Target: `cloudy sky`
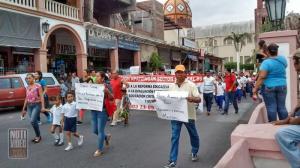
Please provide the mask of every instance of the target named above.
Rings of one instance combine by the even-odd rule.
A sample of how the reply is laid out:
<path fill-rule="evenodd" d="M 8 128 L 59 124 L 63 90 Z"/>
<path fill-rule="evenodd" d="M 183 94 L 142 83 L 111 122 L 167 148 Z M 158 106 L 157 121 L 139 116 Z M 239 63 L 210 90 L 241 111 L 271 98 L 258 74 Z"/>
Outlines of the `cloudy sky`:
<path fill-rule="evenodd" d="M 252 20 L 254 20 L 254 10 L 256 7 L 256 0 L 189 0 L 190 4 L 193 14 L 193 26 L 202 26 L 206 25 L 233 22 Z M 300 13 L 300 0 L 288 0 L 287 7 L 286 11 L 288 12 L 292 11 Z M 167 0 L 157 0 L 163 3 Z M 145 1 L 143 0 L 136 0 L 139 1 Z"/>

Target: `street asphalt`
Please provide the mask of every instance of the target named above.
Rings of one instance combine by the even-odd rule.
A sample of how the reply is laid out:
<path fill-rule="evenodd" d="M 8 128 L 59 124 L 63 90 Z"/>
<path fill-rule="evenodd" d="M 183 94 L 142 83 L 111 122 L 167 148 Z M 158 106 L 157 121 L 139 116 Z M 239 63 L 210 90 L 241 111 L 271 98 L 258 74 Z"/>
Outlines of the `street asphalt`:
<path fill-rule="evenodd" d="M 8 159 L 8 128 L 28 128 L 29 132 L 29 141 L 35 135 L 28 119 L 24 120 L 20 120 L 20 113 L 16 110 L 0 110 L 0 168 L 53 168 L 57 167 L 62 168 L 140 168 L 162 168 L 168 161 L 171 132 L 169 121 L 158 119 L 155 112 L 145 111 L 132 111 L 130 117 L 129 126 L 125 128 L 122 124 L 111 128 L 108 124 L 106 131 L 112 134 L 111 146 L 105 152 L 103 156 L 96 158 L 92 156 L 96 149 L 96 145 L 97 137 L 91 132 L 90 115 L 87 111 L 85 115 L 84 124 L 78 127 L 79 132 L 84 136 L 84 144 L 80 147 L 76 147 L 72 150 L 68 152 L 64 151 L 65 146 L 57 147 L 53 145 L 53 137 L 49 132 L 50 124 L 46 124 L 41 125 L 42 136 L 43 140 L 38 144 L 29 143 L 29 158 L 21 160 L 12 159 Z M 188 133 L 185 127 L 182 128 L 180 143 L 180 147 L 177 168 L 210 168 L 215 166 L 218 161 L 230 147 L 230 134 L 237 125 L 238 121 L 254 105 L 251 99 L 244 100 L 239 105 L 239 114 L 235 114 L 231 104 L 229 115 L 225 116 L 221 115 L 217 111 L 215 102 L 213 105 L 213 111 L 211 116 L 206 116 L 206 113 L 198 114 L 197 124 L 198 132 L 200 135 L 200 146 L 199 159 L 196 163 L 191 161 L 190 150 L 191 150 Z M 46 121 L 44 115 L 41 115 L 42 121 Z M 77 142 L 73 139 L 75 145 Z"/>

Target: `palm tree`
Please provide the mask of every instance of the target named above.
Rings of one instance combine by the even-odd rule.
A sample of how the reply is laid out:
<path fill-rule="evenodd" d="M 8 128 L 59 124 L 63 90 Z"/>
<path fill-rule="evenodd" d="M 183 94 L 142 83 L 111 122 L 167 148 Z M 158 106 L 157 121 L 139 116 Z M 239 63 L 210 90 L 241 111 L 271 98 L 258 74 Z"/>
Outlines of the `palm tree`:
<path fill-rule="evenodd" d="M 224 42 L 225 44 L 227 40 L 231 40 L 233 41 L 236 52 L 237 60 L 237 72 L 241 71 L 240 70 L 240 56 L 239 56 L 242 49 L 242 47 L 246 45 L 246 41 L 244 40 L 248 39 L 246 40 L 251 40 L 251 34 L 247 33 L 235 34 L 237 33 L 232 32 L 232 35 L 230 35 L 224 38 Z"/>

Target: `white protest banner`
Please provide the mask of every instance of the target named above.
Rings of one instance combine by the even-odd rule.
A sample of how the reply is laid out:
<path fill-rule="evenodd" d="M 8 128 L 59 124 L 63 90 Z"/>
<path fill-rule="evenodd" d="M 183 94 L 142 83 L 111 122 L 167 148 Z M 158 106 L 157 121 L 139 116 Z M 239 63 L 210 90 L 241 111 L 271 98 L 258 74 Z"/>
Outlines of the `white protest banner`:
<path fill-rule="evenodd" d="M 78 109 L 82 109 L 93 110 L 102 111 L 103 107 L 104 95 L 104 85 L 97 84 L 81 83 L 76 83 L 75 85 L 76 103 L 76 108 Z"/>
<path fill-rule="evenodd" d="M 155 108 L 158 116 L 159 118 L 169 120 L 173 120 L 185 122 L 188 122 L 188 107 L 187 102 L 188 92 L 182 91 L 156 91 L 154 96 L 156 100 L 155 104 Z"/>
<path fill-rule="evenodd" d="M 176 79 L 174 75 L 125 75 L 127 76 L 122 76 L 122 79 L 127 82 L 129 87 L 128 86 L 127 93 L 128 94 L 131 104 L 130 109 L 155 111 L 154 104 L 153 106 L 154 95 L 155 91 L 168 91 L 170 86 L 175 83 Z M 189 75 L 187 79 L 193 82 L 197 85 L 201 84 L 203 80 L 203 76 L 201 75 Z"/>

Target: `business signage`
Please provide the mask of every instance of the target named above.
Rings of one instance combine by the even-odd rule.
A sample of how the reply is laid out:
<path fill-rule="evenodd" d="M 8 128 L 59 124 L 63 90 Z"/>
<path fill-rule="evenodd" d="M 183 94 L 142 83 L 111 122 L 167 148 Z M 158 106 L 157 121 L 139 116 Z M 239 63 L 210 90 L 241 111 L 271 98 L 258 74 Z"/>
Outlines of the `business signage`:
<path fill-rule="evenodd" d="M 197 48 L 196 43 L 196 42 L 186 38 L 182 38 L 182 45 L 188 47 L 193 48 Z"/>

